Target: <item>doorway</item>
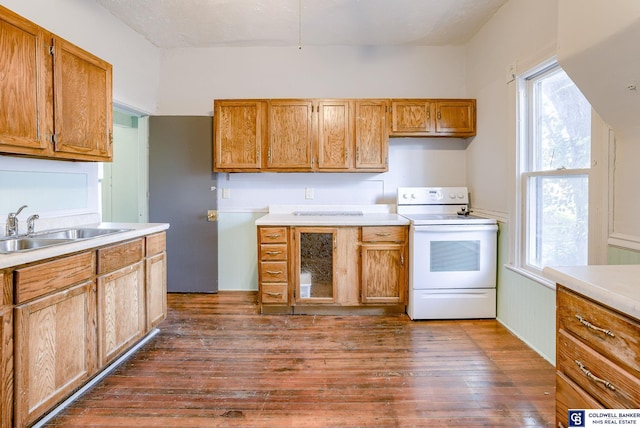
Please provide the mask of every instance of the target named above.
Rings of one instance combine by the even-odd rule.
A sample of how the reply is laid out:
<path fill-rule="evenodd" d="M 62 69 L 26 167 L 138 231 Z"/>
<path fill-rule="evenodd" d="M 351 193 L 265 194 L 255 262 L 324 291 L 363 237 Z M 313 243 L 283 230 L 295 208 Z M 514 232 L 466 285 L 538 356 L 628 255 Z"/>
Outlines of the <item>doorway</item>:
<path fill-rule="evenodd" d="M 113 161 L 108 163 L 102 163 L 99 175 L 100 187 L 100 210 L 103 222 L 148 223 L 148 205 L 147 201 L 148 187 L 148 137 L 148 117 L 143 117 L 134 113 L 124 111 L 114 108 L 113 115 Z"/>

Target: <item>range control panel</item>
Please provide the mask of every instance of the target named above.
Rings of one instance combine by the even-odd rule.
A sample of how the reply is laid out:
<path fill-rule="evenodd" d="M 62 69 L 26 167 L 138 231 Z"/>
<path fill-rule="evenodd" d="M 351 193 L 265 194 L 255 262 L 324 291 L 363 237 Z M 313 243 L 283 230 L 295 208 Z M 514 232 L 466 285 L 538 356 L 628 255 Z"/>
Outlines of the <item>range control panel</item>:
<path fill-rule="evenodd" d="M 468 204 L 469 200 L 468 189 L 464 187 L 398 187 L 397 205 L 433 205 Z"/>

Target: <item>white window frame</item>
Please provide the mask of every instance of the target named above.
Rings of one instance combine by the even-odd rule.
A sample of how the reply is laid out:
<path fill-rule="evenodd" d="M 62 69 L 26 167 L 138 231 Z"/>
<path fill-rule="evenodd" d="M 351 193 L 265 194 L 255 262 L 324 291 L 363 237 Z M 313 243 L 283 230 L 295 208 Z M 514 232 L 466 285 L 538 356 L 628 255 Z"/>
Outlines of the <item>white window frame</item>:
<path fill-rule="evenodd" d="M 516 155 L 516 181 L 515 192 L 516 211 L 514 218 L 516 222 L 515 232 L 515 250 L 513 254 L 514 268 L 527 276 L 553 288 L 553 284 L 542 277 L 542 269 L 527 262 L 530 245 L 528 241 L 527 227 L 529 222 L 527 204 L 527 198 L 529 194 L 527 187 L 531 177 L 557 177 L 586 176 L 591 194 L 594 179 L 591 168 L 531 171 L 534 157 L 534 146 L 528 143 L 535 137 L 534 128 L 530 122 L 532 115 L 529 114 L 530 102 L 528 98 L 530 79 L 535 76 L 542 74 L 558 66 L 557 58 L 553 57 L 528 70 L 517 77 L 517 91 L 516 100 L 517 104 Z M 589 246 L 592 247 L 592 228 L 589 226 Z M 594 209 L 590 197 L 589 206 L 589 219 Z M 593 139 L 594 131 L 592 122 L 592 147 L 591 151 L 593 163 Z"/>

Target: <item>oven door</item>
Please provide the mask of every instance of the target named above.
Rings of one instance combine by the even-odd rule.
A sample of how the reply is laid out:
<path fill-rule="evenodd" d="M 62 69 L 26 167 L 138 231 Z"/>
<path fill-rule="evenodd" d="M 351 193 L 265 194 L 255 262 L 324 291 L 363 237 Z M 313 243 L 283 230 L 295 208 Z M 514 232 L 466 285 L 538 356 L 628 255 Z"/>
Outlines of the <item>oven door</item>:
<path fill-rule="evenodd" d="M 497 225 L 412 225 L 410 237 L 410 287 L 415 290 L 424 289 L 449 289 L 492 288 L 496 287 L 497 241 Z"/>

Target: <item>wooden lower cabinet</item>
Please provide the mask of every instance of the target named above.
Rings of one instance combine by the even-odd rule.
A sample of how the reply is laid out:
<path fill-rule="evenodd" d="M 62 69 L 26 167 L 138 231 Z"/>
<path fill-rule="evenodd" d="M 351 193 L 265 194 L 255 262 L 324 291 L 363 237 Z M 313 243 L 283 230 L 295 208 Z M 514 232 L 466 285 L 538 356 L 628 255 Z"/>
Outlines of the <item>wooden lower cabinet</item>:
<path fill-rule="evenodd" d="M 406 228 L 400 227 L 363 227 L 363 242 L 361 247 L 362 261 L 361 277 L 362 285 L 362 303 L 369 304 L 386 304 L 390 303 L 401 304 L 406 304 L 407 298 L 407 251 Z"/>
<path fill-rule="evenodd" d="M 98 292 L 98 312 L 99 360 L 101 365 L 107 364 L 142 337 L 146 330 L 145 298 L 144 291 L 144 265 L 142 261 L 130 266 L 126 267 L 114 272 L 97 278 Z"/>
<path fill-rule="evenodd" d="M 556 382 L 556 421 L 558 426 L 567 427 L 568 409 L 604 408 L 609 409 L 640 409 L 640 343 L 637 338 L 640 330 L 640 321 L 627 316 L 604 306 L 558 284 L 556 297 L 557 301 Z"/>
<path fill-rule="evenodd" d="M 0 271 L 0 380 L 0 427 L 10 427 L 12 423 L 13 405 L 13 324 L 11 300 L 10 292 L 11 292 L 10 284 L 11 274 L 6 274 Z"/>
<path fill-rule="evenodd" d="M 276 308 L 283 313 L 329 313 L 362 310 L 366 308 L 385 307 L 390 311 L 404 311 L 407 297 L 407 226 L 364 227 L 352 226 L 338 227 L 316 226 L 311 227 L 259 226 L 258 237 L 260 303 L 262 312 L 269 312 Z"/>
<path fill-rule="evenodd" d="M 96 320 L 95 283 L 91 280 L 15 307 L 15 388 L 14 425 L 21 427 L 34 421 L 88 379 L 96 370 L 96 343 L 95 330 Z"/>
<path fill-rule="evenodd" d="M 166 316 L 166 268 L 165 235 L 160 233 L 70 255 L 0 271 L 0 369 L 2 380 L 0 387 L 0 427 L 23 427 L 32 424 L 131 347 Z"/>
<path fill-rule="evenodd" d="M 166 318 L 166 233 L 162 232 L 146 237 L 146 258 L 145 262 L 146 272 L 145 290 L 146 302 L 146 329 L 150 330 L 155 327 Z"/>

